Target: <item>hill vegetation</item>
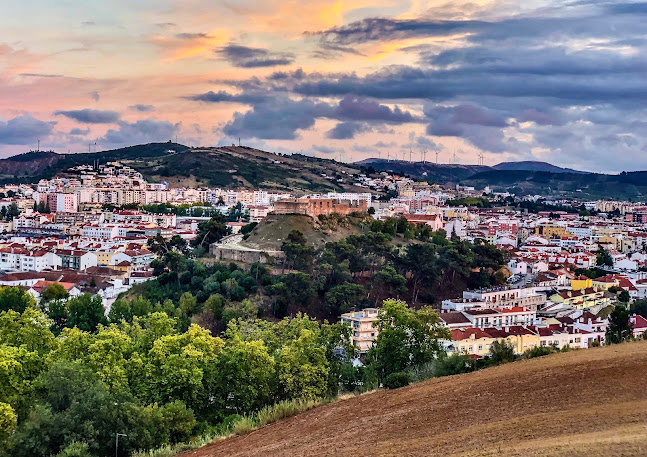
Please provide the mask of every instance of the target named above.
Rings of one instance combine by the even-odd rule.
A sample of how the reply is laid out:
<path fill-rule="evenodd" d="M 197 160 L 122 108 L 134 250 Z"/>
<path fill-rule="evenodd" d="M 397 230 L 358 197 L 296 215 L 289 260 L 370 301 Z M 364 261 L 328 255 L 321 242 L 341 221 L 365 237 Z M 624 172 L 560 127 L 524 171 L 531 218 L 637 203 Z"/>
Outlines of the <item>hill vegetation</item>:
<path fill-rule="evenodd" d="M 0 183 L 18 182 L 33 182 L 43 178 L 49 179 L 57 175 L 65 175 L 70 167 L 81 165 L 92 165 L 97 161 L 101 164 L 111 161 L 119 161 L 140 171 L 148 181 L 167 181 L 172 187 L 191 186 L 229 187 L 245 189 L 256 189 L 279 190 L 297 193 L 341 191 L 354 189 L 351 176 L 359 172 L 359 167 L 297 154 L 289 156 L 279 155 L 247 147 L 189 148 L 183 145 L 171 143 L 153 143 L 94 153 L 60 154 L 52 152 L 31 152 L 0 160 Z"/>

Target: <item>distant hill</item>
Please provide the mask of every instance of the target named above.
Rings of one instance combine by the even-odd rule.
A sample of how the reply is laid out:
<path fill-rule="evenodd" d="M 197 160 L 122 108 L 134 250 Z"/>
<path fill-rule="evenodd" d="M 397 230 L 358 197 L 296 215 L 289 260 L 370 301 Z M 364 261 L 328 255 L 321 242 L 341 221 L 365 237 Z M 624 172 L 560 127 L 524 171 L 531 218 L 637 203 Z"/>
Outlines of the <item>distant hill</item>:
<path fill-rule="evenodd" d="M 155 158 L 168 155 L 167 151 L 183 152 L 189 148 L 187 146 L 171 143 L 152 143 L 150 144 L 140 145 L 94 153 L 60 154 L 49 151 L 33 151 L 0 160 L 0 182 L 4 183 L 11 182 L 33 182 L 42 178 L 49 179 L 67 170 L 71 167 L 81 165 L 92 165 L 97 159 L 102 163 L 119 160 L 124 161 L 136 159 Z"/>
<path fill-rule="evenodd" d="M 421 178 L 440 183 L 455 182 L 465 179 L 479 172 L 492 169 L 490 167 L 478 165 L 444 164 L 437 164 L 429 162 L 410 162 L 398 160 L 389 160 L 373 158 L 355 162 L 355 165 L 366 167 L 372 167 L 376 170 L 383 171 L 400 172 L 412 177 Z"/>
<path fill-rule="evenodd" d="M 569 173 L 586 174 L 587 172 L 580 171 L 568 168 L 559 167 L 546 162 L 536 161 L 520 161 L 518 162 L 503 162 L 491 167 L 496 170 L 507 171 L 533 171 L 559 173 Z"/>
<path fill-rule="evenodd" d="M 281 190 L 299 193 L 357 190 L 367 191 L 353 187 L 351 176 L 359 172 L 359 167 L 328 160 L 299 155 L 284 156 L 252 148 L 235 146 L 207 148 L 194 148 L 172 143 L 153 143 L 94 153 L 70 154 L 59 154 L 52 152 L 30 152 L 0 160 L 0 183 L 19 182 L 35 182 L 42 178 L 49 179 L 57 175 L 65 175 L 70 167 L 87 164 L 91 165 L 97 160 L 101 163 L 118 160 L 138 170 L 149 180 L 167 182 L 173 187 L 192 185 L 197 186 L 252 188 L 262 188 L 270 190 Z"/>
<path fill-rule="evenodd" d="M 647 172 L 624 172 L 618 175 L 570 173 L 562 172 L 558 173 L 535 171 L 526 171 L 491 170 L 478 173 L 462 181 L 461 184 L 473 186 L 481 189 L 488 186 L 495 191 L 508 191 L 520 195 L 534 195 L 534 194 L 584 198 L 589 199 L 611 199 L 644 200 L 647 196 Z"/>
<path fill-rule="evenodd" d="M 459 184 L 483 189 L 488 187 L 497 192 L 509 191 L 518 195 L 536 195 L 557 196 L 569 198 L 576 197 L 586 199 L 604 198 L 609 199 L 625 199 L 635 201 L 644 201 L 647 197 L 647 172 L 640 171 L 632 172 L 625 172 L 615 175 L 589 173 L 555 166 L 545 162 L 528 161 L 518 162 L 506 162 L 493 166 L 437 164 L 419 162 L 393 161 L 371 158 L 355 163 L 366 168 L 372 167 L 377 171 L 388 171 L 404 173 L 412 178 L 421 179 L 442 184 Z"/>
<path fill-rule="evenodd" d="M 647 386 L 644 376 L 647 366 L 647 341 L 556 354 L 507 364 L 467 374 L 434 379 L 392 391 L 383 390 L 329 404 L 266 426 L 244 435 L 219 441 L 199 449 L 180 454 L 184 457 L 250 457 L 273 456 L 294 457 L 311 455 L 337 457 L 373 456 L 377 457 L 396 456 L 424 457 L 443 456 L 489 457 L 502 456 L 586 457 L 593 456 L 645 455 L 647 447 L 647 401 L 644 394 Z"/>

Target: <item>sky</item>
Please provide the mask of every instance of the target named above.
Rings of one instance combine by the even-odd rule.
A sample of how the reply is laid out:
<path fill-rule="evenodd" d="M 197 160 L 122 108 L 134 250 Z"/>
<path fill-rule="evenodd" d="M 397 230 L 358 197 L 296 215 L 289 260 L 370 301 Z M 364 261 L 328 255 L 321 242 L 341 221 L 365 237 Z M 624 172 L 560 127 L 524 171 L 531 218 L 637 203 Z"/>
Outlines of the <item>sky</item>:
<path fill-rule="evenodd" d="M 647 2 L 578 0 L 568 1 L 532 0 L 409 0 L 269 0 L 85 0 L 23 0 L 4 4 L 0 18 L 0 158 L 36 149 L 39 138 L 42 150 L 83 152 L 96 142 L 98 150 L 171 139 L 192 146 L 212 146 L 238 143 L 276 152 L 305 154 L 350 161 L 376 157 L 435 161 L 437 151 L 440 163 L 476 164 L 481 153 L 485 164 L 519 160 L 538 160 L 589 171 L 608 172 L 647 170 Z"/>

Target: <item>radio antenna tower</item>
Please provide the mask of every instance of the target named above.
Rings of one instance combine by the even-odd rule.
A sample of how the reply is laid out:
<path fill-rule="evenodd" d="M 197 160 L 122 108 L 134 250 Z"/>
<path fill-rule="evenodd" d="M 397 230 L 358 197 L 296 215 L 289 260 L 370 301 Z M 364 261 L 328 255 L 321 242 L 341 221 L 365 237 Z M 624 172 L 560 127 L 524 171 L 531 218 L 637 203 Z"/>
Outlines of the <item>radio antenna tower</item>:
<path fill-rule="evenodd" d="M 40 149 L 40 139 L 36 140 L 38 141 L 38 145 L 37 150 L 39 153 Z"/>
<path fill-rule="evenodd" d="M 390 151 L 387 151 L 387 162 L 391 161 L 390 160 Z"/>
<path fill-rule="evenodd" d="M 409 157 L 409 162 L 412 163 L 412 149 L 410 146 Z"/>
<path fill-rule="evenodd" d="M 453 156 L 453 163 L 455 164 L 457 163 L 457 159 L 456 152 L 454 149 Z"/>
<path fill-rule="evenodd" d="M 438 164 L 438 159 L 439 151 L 437 150 L 435 151 L 436 159 L 436 164 Z"/>
<path fill-rule="evenodd" d="M 479 165 L 484 165 L 484 156 L 483 152 L 479 152 L 478 158 L 479 160 Z"/>

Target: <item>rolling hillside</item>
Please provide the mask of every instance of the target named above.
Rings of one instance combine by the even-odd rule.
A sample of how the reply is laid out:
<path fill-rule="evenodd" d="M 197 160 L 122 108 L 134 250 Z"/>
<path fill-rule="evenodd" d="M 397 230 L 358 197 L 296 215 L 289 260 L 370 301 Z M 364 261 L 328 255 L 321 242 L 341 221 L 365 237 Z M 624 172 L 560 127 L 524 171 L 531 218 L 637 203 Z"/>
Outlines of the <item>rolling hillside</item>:
<path fill-rule="evenodd" d="M 230 146 L 226 147 L 202 148 L 189 149 L 184 152 L 150 159 L 146 158 L 130 160 L 126 162 L 149 179 L 168 182 L 172 186 L 177 187 L 185 185 L 202 185 L 214 187 L 259 188 L 288 191 L 298 193 L 352 190 L 350 175 L 359 173 L 358 167 L 327 160 L 299 155 L 285 156 L 243 146 Z M 341 178 L 343 182 L 330 179 L 322 175 Z"/>
<path fill-rule="evenodd" d="M 95 153 L 61 154 L 49 151 L 33 151 L 0 160 L 0 182 L 4 183 L 11 182 L 34 182 L 42 178 L 49 179 L 64 172 L 71 167 L 81 165 L 92 165 L 97 159 L 102 163 L 110 161 L 161 157 L 167 155 L 166 150 L 180 152 L 189 149 L 185 146 L 171 143 L 151 143 Z"/>
<path fill-rule="evenodd" d="M 618 175 L 569 173 L 536 172 L 520 170 L 491 170 L 478 173 L 462 181 L 461 184 L 474 186 L 481 189 L 489 185 L 494 191 L 504 191 L 508 190 L 519 195 L 535 194 L 583 198 L 584 199 L 614 199 L 643 200 L 647 194 L 647 172 L 636 172 L 622 173 Z"/>
<path fill-rule="evenodd" d="M 539 171 L 557 173 L 569 173 L 586 174 L 587 172 L 580 171 L 568 168 L 559 167 L 546 162 L 534 161 L 521 161 L 517 162 L 503 162 L 491 167 L 496 170 L 509 170 L 532 171 Z"/>
<path fill-rule="evenodd" d="M 412 177 L 424 179 L 443 184 L 449 182 L 456 182 L 469 177 L 479 172 L 492 169 L 490 167 L 478 165 L 438 164 L 427 162 L 410 162 L 398 160 L 374 159 L 367 159 L 354 163 L 359 166 L 372 167 L 379 171 L 383 170 L 395 172 L 400 172 Z"/>
<path fill-rule="evenodd" d="M 191 148 L 173 143 L 152 143 L 95 153 L 69 154 L 59 154 L 52 152 L 30 152 L 0 160 L 0 183 L 19 182 L 36 182 L 42 178 L 49 179 L 58 175 L 65 175 L 70 167 L 118 160 L 138 170 L 149 180 L 168 182 L 173 187 L 192 185 L 197 186 L 252 188 L 262 188 L 270 190 L 283 190 L 297 193 L 324 192 L 339 190 L 354 190 L 348 175 L 359 173 L 359 167 L 301 155 L 284 156 L 246 147 Z"/>
<path fill-rule="evenodd" d="M 267 426 L 246 435 L 224 440 L 194 451 L 183 453 L 181 457 L 328 456 L 347 457 L 378 456 L 592 456 L 646 455 L 647 451 L 647 377 L 647 341 L 558 354 L 504 365 L 469 374 L 435 379 L 393 391 L 380 391 L 321 407 Z"/>
<path fill-rule="evenodd" d="M 379 159 L 366 159 L 355 164 L 367 167 L 372 167 L 378 171 L 402 172 L 412 177 L 442 184 L 459 184 L 483 189 L 487 186 L 498 192 L 510 191 L 518 195 L 532 195 L 537 194 L 549 196 L 575 197 L 585 199 L 624 199 L 638 201 L 644 200 L 647 195 L 647 171 L 624 172 L 617 175 L 589 173 L 555 166 L 545 162 L 528 161 L 516 162 L 506 162 L 493 166 L 438 164 L 418 162 L 390 161 Z"/>

